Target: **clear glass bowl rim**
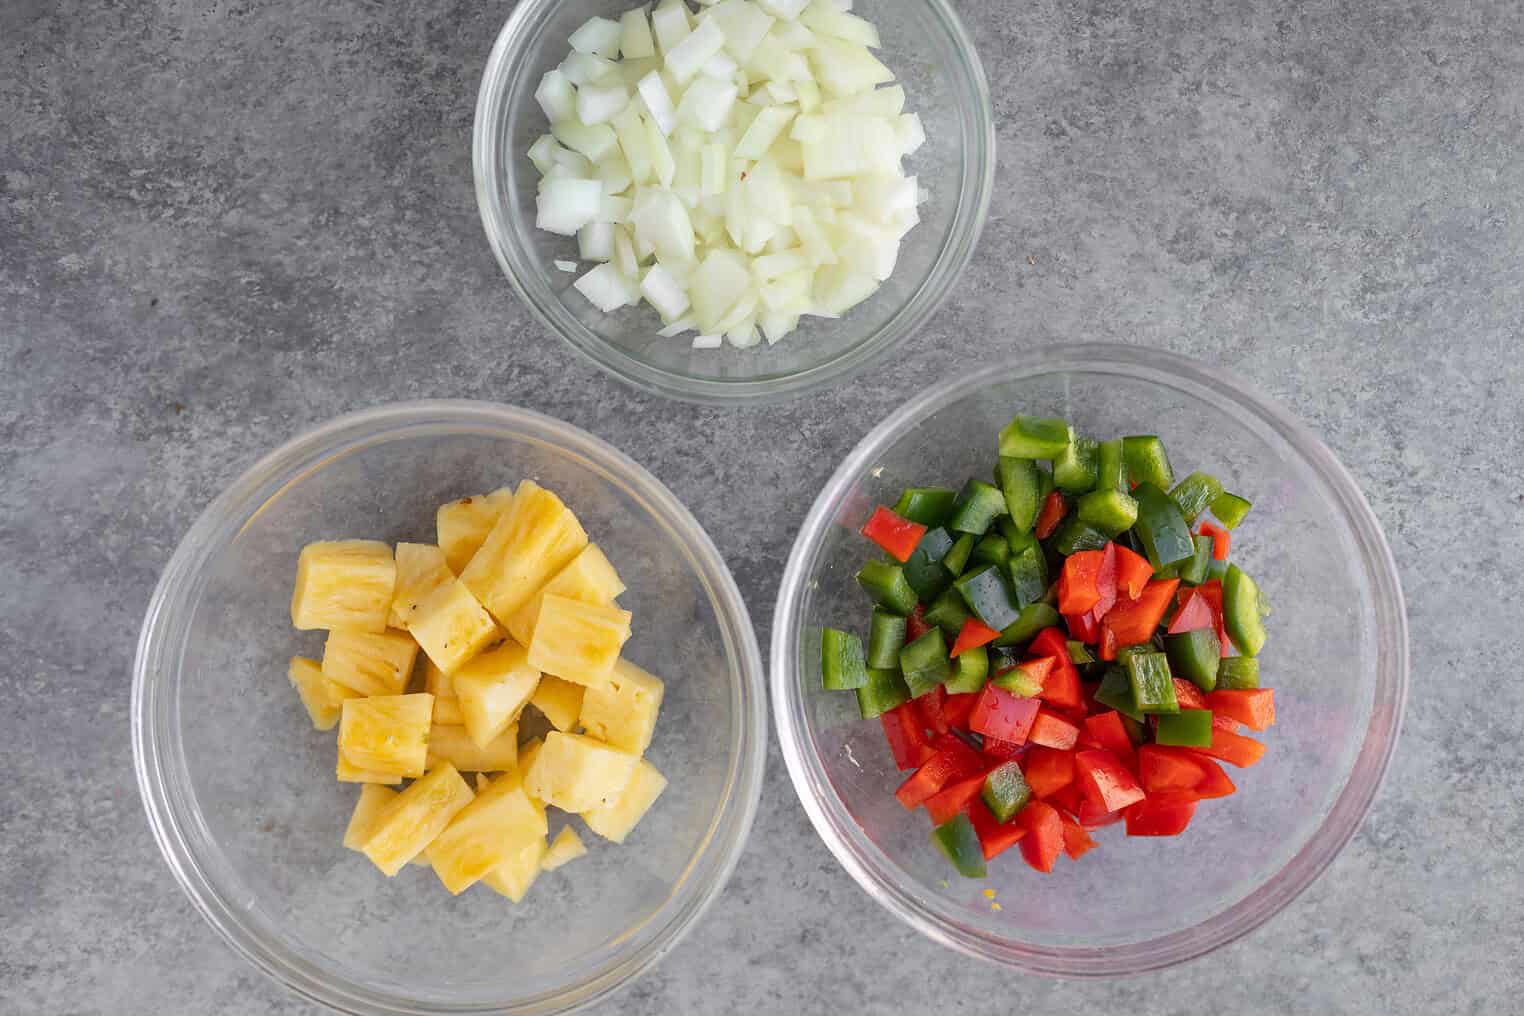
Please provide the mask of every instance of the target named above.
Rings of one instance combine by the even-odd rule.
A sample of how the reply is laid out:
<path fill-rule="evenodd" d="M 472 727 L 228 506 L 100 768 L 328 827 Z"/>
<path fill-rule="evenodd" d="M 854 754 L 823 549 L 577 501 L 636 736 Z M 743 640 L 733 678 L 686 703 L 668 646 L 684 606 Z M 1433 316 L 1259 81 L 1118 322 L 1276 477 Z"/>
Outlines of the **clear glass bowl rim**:
<path fill-rule="evenodd" d="M 133 671 L 131 729 L 136 776 L 154 838 L 178 883 L 203 917 L 235 952 L 304 998 L 344 1012 L 378 1014 L 561 1012 L 591 1004 L 638 976 L 670 951 L 699 919 L 732 874 L 753 825 L 761 793 L 767 737 L 767 699 L 760 652 L 746 606 L 721 555 L 699 523 L 659 480 L 613 446 L 571 425 L 536 412 L 495 403 L 466 400 L 430 400 L 399 403 L 344 415 L 298 435 L 252 465 L 204 510 L 173 553 L 152 596 L 140 637 Z M 202 867 L 184 831 L 184 823 L 200 821 L 195 811 L 178 815 L 169 782 L 174 732 L 159 729 L 166 672 L 178 666 L 207 563 L 236 532 L 252 509 L 332 456 L 397 438 L 463 430 L 473 433 L 501 433 L 566 451 L 637 497 L 686 549 L 708 589 L 728 652 L 739 665 L 729 677 L 740 689 L 740 719 L 730 752 L 727 791 L 712 821 L 707 843 L 688 865 L 687 875 L 660 909 L 641 924 L 660 928 L 628 956 L 617 954 L 587 976 L 556 991 L 505 1004 L 428 1006 L 345 979 L 303 959 L 241 916 L 219 892 Z"/>
<path fill-rule="evenodd" d="M 511 241 L 513 209 L 502 206 L 493 183 L 502 172 L 494 139 L 510 76 L 523 58 L 522 49 L 532 41 L 534 25 L 557 0 L 522 0 L 512 11 L 497 38 L 483 72 L 473 124 L 473 173 L 478 207 L 484 230 L 505 277 L 534 318 L 590 363 L 635 387 L 685 401 L 707 404 L 780 401 L 851 376 L 918 331 L 949 296 L 972 257 L 987 219 L 995 181 L 996 135 L 990 91 L 977 48 L 949 0 L 921 0 L 942 22 L 960 57 L 959 71 L 973 87 L 960 97 L 977 104 L 972 142 L 972 189 L 959 200 L 949 237 L 925 282 L 885 326 L 826 363 L 785 375 L 759 379 L 727 380 L 693 377 L 647 364 L 594 334 L 560 303 L 524 280 L 544 273 L 544 267 L 531 263 Z"/>
<path fill-rule="evenodd" d="M 775 609 L 771 649 L 771 683 L 775 722 L 783 757 L 797 795 L 815 828 L 840 863 L 874 900 L 925 936 L 968 955 L 1044 975 L 1080 979 L 1135 975 L 1191 960 L 1242 937 L 1278 913 L 1321 874 L 1357 830 L 1378 791 L 1396 746 L 1406 702 L 1409 663 L 1406 614 L 1397 568 L 1379 524 L 1352 476 L 1307 427 L 1231 371 L 1172 353 L 1134 345 L 1094 343 L 1042 347 L 928 389 L 875 426 L 842 462 L 813 504 L 788 559 Z M 992 384 L 1070 372 L 1113 374 L 1155 382 L 1201 398 L 1224 411 L 1277 433 L 1335 493 L 1335 508 L 1352 530 L 1373 592 L 1377 631 L 1376 685 L 1370 720 L 1349 778 L 1319 829 L 1285 866 L 1245 898 L 1194 927 L 1142 942 L 1092 948 L 1046 947 L 1005 940 L 941 918 L 915 899 L 898 868 L 874 847 L 839 801 L 811 744 L 796 663 L 804 585 L 835 506 L 881 451 L 930 414 Z"/>

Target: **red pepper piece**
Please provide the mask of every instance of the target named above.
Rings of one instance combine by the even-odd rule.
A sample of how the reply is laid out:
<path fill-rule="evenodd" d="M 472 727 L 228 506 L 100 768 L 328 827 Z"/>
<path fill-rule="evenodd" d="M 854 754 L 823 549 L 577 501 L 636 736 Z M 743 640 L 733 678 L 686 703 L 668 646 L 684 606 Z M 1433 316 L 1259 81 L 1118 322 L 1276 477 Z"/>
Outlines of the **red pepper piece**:
<path fill-rule="evenodd" d="M 1039 698 L 1041 694 L 1041 689 L 1045 688 L 1051 677 L 1057 661 L 1050 657 L 1039 657 L 1023 661 L 1014 667 L 1006 667 L 997 672 L 996 677 L 1019 668 L 1039 687 Z"/>
<path fill-rule="evenodd" d="M 1213 559 L 1219 561 L 1225 561 L 1229 559 L 1231 540 L 1230 532 L 1209 521 L 1201 523 L 1198 531 L 1199 535 L 1208 536 L 1213 540 Z"/>
<path fill-rule="evenodd" d="M 1074 747 L 1079 735 L 1079 727 L 1074 723 L 1043 708 L 1038 714 L 1028 735 L 1028 741 L 1032 744 L 1063 750 L 1068 750 Z"/>
<path fill-rule="evenodd" d="M 1094 830 L 1123 821 L 1125 811 L 1108 812 L 1094 805 L 1087 800 L 1081 800 L 1076 817 L 1082 826 L 1088 830 Z"/>
<path fill-rule="evenodd" d="M 935 750 L 924 734 L 914 706 L 910 703 L 905 703 L 881 714 L 880 718 L 883 729 L 898 768 L 904 770 L 919 768 L 935 754 Z"/>
<path fill-rule="evenodd" d="M 886 507 L 878 506 L 861 530 L 861 534 L 879 546 L 896 560 L 902 563 L 908 560 L 927 530 L 926 526 L 907 520 Z"/>
<path fill-rule="evenodd" d="M 1086 853 L 1097 845 L 1086 830 L 1076 821 L 1060 814 L 1063 831 L 1064 851 L 1069 858 L 1077 860 Z"/>
<path fill-rule="evenodd" d="M 1103 633 L 1110 631 L 1114 636 L 1118 645 L 1135 645 L 1146 641 L 1153 635 L 1169 606 L 1179 583 L 1178 579 L 1150 581 L 1137 599 L 1118 602 L 1102 621 Z"/>
<path fill-rule="evenodd" d="M 1051 657 L 1043 658 L 1050 662 L 1051 666 L 1038 697 L 1053 706 L 1067 711 L 1082 712 L 1085 706 L 1084 696 L 1078 671 L 1066 655 L 1056 659 Z"/>
<path fill-rule="evenodd" d="M 1039 798 L 1048 798 L 1061 789 L 1074 783 L 1074 752 L 1039 746 L 1031 748 L 1026 754 L 1022 764 L 1024 775 L 1033 795 Z"/>
<path fill-rule="evenodd" d="M 1207 700 L 1193 683 L 1180 678 L 1173 678 L 1177 701 L 1180 709 L 1208 709 Z"/>
<path fill-rule="evenodd" d="M 955 783 L 951 783 L 925 802 L 927 811 L 934 825 L 940 825 L 950 820 L 967 809 L 972 802 L 978 799 L 985 781 L 985 772 Z"/>
<path fill-rule="evenodd" d="M 980 734 L 1023 745 L 1040 708 L 1039 700 L 1015 695 L 991 684 L 986 686 L 979 694 L 969 718 L 969 729 Z"/>
<path fill-rule="evenodd" d="M 1146 558 L 1124 546 L 1114 544 L 1116 561 L 1116 580 L 1120 599 L 1137 599 L 1153 576 L 1153 568 Z"/>
<path fill-rule="evenodd" d="M 1000 632 L 984 624 L 974 617 L 970 617 L 962 626 L 952 648 L 950 655 L 955 658 L 965 651 L 985 645 L 999 637 Z"/>
<path fill-rule="evenodd" d="M 1211 747 L 1188 749 L 1242 768 L 1247 768 L 1257 763 L 1264 755 L 1266 748 L 1262 743 L 1251 738 L 1218 728 L 1214 725 Z"/>
<path fill-rule="evenodd" d="M 1071 782 L 1055 791 L 1047 797 L 1043 799 L 1056 809 L 1064 813 L 1077 817 L 1083 804 L 1083 797 L 1077 783 Z"/>
<path fill-rule="evenodd" d="M 1213 728 L 1226 731 L 1235 734 L 1239 733 L 1241 725 L 1236 719 L 1224 713 L 1217 713 L 1213 712 L 1212 723 Z"/>
<path fill-rule="evenodd" d="M 1112 752 L 1129 770 L 1137 771 L 1137 756 L 1120 714 L 1114 710 L 1107 711 L 1085 718 L 1079 740 L 1080 747 L 1101 749 Z"/>
<path fill-rule="evenodd" d="M 1198 756 L 1195 761 L 1202 767 L 1205 774 L 1202 780 L 1194 789 L 1196 794 L 1203 799 L 1214 799 L 1228 796 L 1236 792 L 1236 786 L 1218 763 L 1211 759 L 1203 756 Z"/>
<path fill-rule="evenodd" d="M 1101 597 L 1090 613 L 1099 621 L 1110 611 L 1119 598 L 1117 578 L 1117 569 L 1116 544 L 1108 542 L 1102 552 L 1103 556 L 1102 564 L 1097 583 Z"/>
<path fill-rule="evenodd" d="M 1003 761 L 1019 757 L 1027 751 L 1025 744 L 1007 741 L 991 736 L 985 736 L 983 740 L 983 754 L 988 758 L 998 761 Z"/>
<path fill-rule="evenodd" d="M 1263 731 L 1275 723 L 1274 693 L 1272 689 L 1225 689 L 1212 692 L 1206 698 L 1213 713 L 1227 715 L 1255 731 Z"/>
<path fill-rule="evenodd" d="M 1053 657 L 1059 659 L 1069 659 L 1067 643 L 1063 632 L 1059 627 L 1054 626 L 1042 630 L 1033 638 L 1029 646 L 1029 653 L 1033 656 L 1040 656 Z"/>
<path fill-rule="evenodd" d="M 941 708 L 947 694 L 942 686 L 938 685 L 928 692 L 912 700 L 922 726 L 937 736 L 949 734 L 949 726 Z"/>
<path fill-rule="evenodd" d="M 1004 823 L 1000 823 L 981 800 L 975 800 L 969 809 L 970 820 L 979 838 L 985 859 L 990 860 L 1017 844 L 1027 833 L 1027 827 L 1017 821 L 1019 815 Z"/>
<path fill-rule="evenodd" d="M 1099 650 L 1101 659 L 1105 661 L 1113 661 L 1117 658 L 1118 644 L 1117 636 L 1114 630 L 1103 623 L 1100 639 Z"/>
<path fill-rule="evenodd" d="M 1138 769 L 1140 781 L 1146 792 L 1151 795 L 1172 791 L 1194 791 L 1207 777 L 1205 769 L 1200 763 L 1199 756 L 1193 757 L 1190 753 L 1155 744 L 1145 744 L 1138 749 Z"/>
<path fill-rule="evenodd" d="M 1127 836 L 1173 836 L 1183 832 L 1193 817 L 1198 801 L 1193 794 L 1176 792 L 1153 796 L 1128 808 L 1125 816 Z"/>
<path fill-rule="evenodd" d="M 1192 589 L 1184 595 L 1179 609 L 1170 623 L 1167 633 L 1174 634 L 1214 627 L 1214 616 L 1209 600 L 1197 589 Z"/>
<path fill-rule="evenodd" d="M 968 779 L 976 773 L 982 773 L 984 765 L 978 754 L 956 737 L 950 734 L 937 738 L 935 743 L 936 753 L 897 789 L 896 797 L 905 808 L 914 809 L 951 783 Z"/>
<path fill-rule="evenodd" d="M 1222 657 L 1228 657 L 1233 647 L 1227 636 L 1223 614 L 1223 594 L 1221 580 L 1213 579 L 1197 587 L 1197 593 L 1205 598 L 1213 613 L 1213 623 L 1217 631 L 1220 644 Z"/>
<path fill-rule="evenodd" d="M 969 717 L 977 697 L 977 693 L 960 693 L 947 695 L 946 699 L 942 704 L 942 714 L 950 727 L 967 730 Z"/>
<path fill-rule="evenodd" d="M 1084 550 L 1072 553 L 1065 559 L 1058 584 L 1058 610 L 1065 614 L 1084 614 L 1093 609 L 1101 600 L 1100 578 L 1105 555 L 1101 550 Z"/>
<path fill-rule="evenodd" d="M 924 605 L 918 604 L 907 618 L 907 643 L 914 641 L 931 630 L 931 626 L 924 620 Z"/>
<path fill-rule="evenodd" d="M 1067 512 L 1067 504 L 1060 491 L 1054 490 L 1049 493 L 1041 508 L 1036 522 L 1034 531 L 1038 539 L 1047 539 L 1055 530 Z"/>
<path fill-rule="evenodd" d="M 1064 615 L 1064 619 L 1069 632 L 1076 640 L 1091 644 L 1098 642 L 1100 635 L 1100 625 L 1099 620 L 1093 612 L 1077 615 Z"/>
<path fill-rule="evenodd" d="M 1028 803 L 1013 821 L 1020 822 L 1028 832 L 1019 842 L 1023 857 L 1031 867 L 1042 872 L 1051 872 L 1058 855 L 1062 852 L 1064 842 L 1062 822 L 1058 811 L 1038 799 Z"/>
<path fill-rule="evenodd" d="M 1133 775 L 1114 754 L 1106 750 L 1090 749 L 1076 753 L 1076 779 L 1085 798 L 1098 808 L 1108 811 L 1118 811 L 1143 798 L 1146 794 Z"/>

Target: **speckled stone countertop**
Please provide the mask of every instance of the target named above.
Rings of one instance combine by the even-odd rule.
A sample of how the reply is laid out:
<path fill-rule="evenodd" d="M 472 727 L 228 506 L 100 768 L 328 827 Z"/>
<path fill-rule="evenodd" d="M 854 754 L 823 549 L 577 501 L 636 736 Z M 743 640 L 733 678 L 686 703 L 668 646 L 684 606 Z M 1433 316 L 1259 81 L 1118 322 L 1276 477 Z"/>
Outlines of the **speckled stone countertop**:
<path fill-rule="evenodd" d="M 1387 530 L 1406 585 L 1412 632 L 1412 695 L 1398 756 L 1368 821 L 1329 871 L 1270 924 L 1206 959 L 1131 981 L 1078 984 L 1023 977 L 946 953 L 892 922 L 842 871 L 809 826 L 774 747 L 754 835 L 736 876 L 686 945 L 601 1009 L 607 1013 L 1123 1011 L 1138 1015 L 1239 1012 L 1402 1014 L 1519 1012 L 1524 991 L 1519 844 L 1524 838 L 1520 577 L 1524 572 L 1524 6 L 1510 0 L 964 1 L 996 96 L 1001 173 L 988 228 L 958 295 L 893 366 L 880 364 L 832 396 L 743 411 L 696 408 L 644 396 L 593 371 L 532 323 L 502 278 L 478 226 L 468 140 L 479 72 L 508 4 L 265 0 L 111 3 L 12 0 L 0 9 L 0 718 L 0 1013 L 299 1013 L 307 1007 L 225 949 L 180 894 L 152 841 L 133 781 L 127 723 L 131 650 L 148 596 L 175 543 L 213 495 L 257 456 L 305 427 L 350 409 L 423 396 L 492 398 L 546 411 L 610 440 L 657 473 L 720 540 L 766 644 L 773 597 L 796 521 L 847 449 L 923 381 L 949 375 L 957 359 L 1078 338 L 1152 344 L 1232 366 L 1303 417 L 1353 471 Z M 790 443 L 758 447 L 757 433 L 789 433 Z"/>

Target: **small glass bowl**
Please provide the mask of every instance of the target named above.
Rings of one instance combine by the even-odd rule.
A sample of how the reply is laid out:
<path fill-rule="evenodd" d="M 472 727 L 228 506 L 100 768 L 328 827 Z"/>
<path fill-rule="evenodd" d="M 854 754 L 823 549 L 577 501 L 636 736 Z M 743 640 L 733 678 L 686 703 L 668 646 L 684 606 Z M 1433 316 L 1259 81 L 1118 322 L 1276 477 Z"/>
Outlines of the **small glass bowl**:
<path fill-rule="evenodd" d="M 176 878 L 206 919 L 237 952 L 305 997 L 353 1013 L 540 1013 L 561 1011 L 599 998 L 649 967 L 691 927 L 732 871 L 753 821 L 764 764 L 766 706 L 760 657 L 745 606 L 723 561 L 697 522 L 656 479 L 620 452 L 576 428 L 528 411 L 483 402 L 414 402 L 344 416 L 299 437 L 257 463 L 207 509 L 175 552 L 150 603 L 134 673 L 132 720 L 136 772 L 155 836 Z M 620 601 L 636 618 L 626 654 L 666 679 L 666 699 L 649 756 L 671 781 L 665 793 L 625 845 L 614 845 L 585 832 L 589 855 L 542 877 L 517 906 L 480 886 L 452 899 L 429 869 L 409 866 L 391 880 L 340 842 L 359 787 L 334 780 L 335 734 L 314 731 L 284 673 L 290 655 L 321 656 L 324 633 L 293 631 L 288 608 L 298 552 L 310 540 L 351 537 L 434 542 L 436 505 L 531 477 L 561 495 L 618 568 L 629 588 Z"/>
<path fill-rule="evenodd" d="M 870 895 L 919 932 L 965 953 L 1035 972 L 1076 978 L 1140 973 L 1197 957 L 1250 931 L 1290 903 L 1337 855 L 1364 817 L 1394 749 L 1408 687 L 1406 621 L 1396 568 L 1379 526 L 1349 474 L 1305 427 L 1229 373 L 1179 356 L 1127 345 L 1078 345 L 1038 351 L 935 387 L 895 412 L 858 444 L 821 493 L 800 530 L 782 582 L 773 628 L 771 686 L 782 752 L 801 802 L 831 851 Z M 870 605 L 853 578 L 872 550 L 856 532 L 876 504 L 892 504 L 904 486 L 956 485 L 990 470 L 997 431 L 1017 413 L 1066 417 L 1081 433 L 1103 436 L 1160 433 L 1180 475 L 1200 467 L 1256 503 L 1233 540 L 1233 555 L 1257 580 L 1273 608 L 1262 662 L 1264 686 L 1275 687 L 1279 723 L 1261 736 L 1269 751 L 1257 767 L 1228 771 L 1240 789 L 1232 797 L 1204 802 L 1190 828 L 1180 838 L 1125 838 L 1119 825 L 1096 832 L 1099 848 L 1045 876 L 1030 870 L 1015 850 L 991 862 L 987 880 L 961 879 L 929 842 L 926 815 L 906 812 L 893 795 L 900 781 L 878 723 L 860 719 L 854 696 L 820 689 L 820 630 L 828 625 L 864 633 Z"/>
<path fill-rule="evenodd" d="M 986 218 L 994 181 L 995 140 L 990 93 L 975 47 L 948 0 L 862 1 L 853 9 L 879 26 L 884 44 L 880 56 L 907 91 L 906 111 L 920 113 L 929 140 L 904 163 L 930 197 L 920 208 L 921 222 L 905 237 L 895 272 L 873 297 L 837 320 L 805 317 L 798 331 L 772 346 L 692 350 L 693 333 L 661 339 L 659 317 L 645 306 L 604 314 L 571 287 L 592 264 L 583 262 L 577 275 L 555 269 L 555 259 L 578 261 L 577 241 L 535 230 L 538 175 L 525 154 L 536 138 L 548 131 L 545 117 L 533 95 L 543 75 L 567 57 L 571 32 L 593 15 L 616 17 L 637 5 L 631 0 L 523 0 L 513 9 L 489 57 L 479 94 L 473 137 L 475 185 L 483 224 L 496 256 L 514 289 L 540 322 L 601 368 L 641 388 L 690 401 L 713 403 L 780 398 L 844 378 L 917 331 L 947 296 L 972 255 Z"/>

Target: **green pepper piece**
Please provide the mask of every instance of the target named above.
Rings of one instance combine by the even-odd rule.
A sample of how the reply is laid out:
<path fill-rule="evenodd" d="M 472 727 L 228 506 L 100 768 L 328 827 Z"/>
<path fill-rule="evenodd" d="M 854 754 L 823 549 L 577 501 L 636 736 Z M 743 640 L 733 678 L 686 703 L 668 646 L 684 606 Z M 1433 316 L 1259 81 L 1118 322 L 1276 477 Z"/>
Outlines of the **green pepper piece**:
<path fill-rule="evenodd" d="M 1173 484 L 1173 474 L 1162 441 L 1156 435 L 1127 436 L 1123 440 L 1123 453 L 1130 480 L 1136 484 L 1151 483 L 1162 490 L 1168 490 Z"/>
<path fill-rule="evenodd" d="M 1185 709 L 1173 715 L 1159 716 L 1155 732 L 1155 740 L 1159 745 L 1193 747 L 1209 747 L 1212 742 L 1212 711 L 1203 709 Z"/>
<path fill-rule="evenodd" d="M 1017 553 L 1012 553 L 1006 565 L 1006 572 L 1009 579 L 1013 604 L 1019 609 L 1042 598 L 1047 590 L 1045 559 L 1040 547 L 1034 542 Z"/>
<path fill-rule="evenodd" d="M 1075 437 L 1053 462 L 1053 479 L 1058 488 L 1071 495 L 1080 495 L 1095 489 L 1098 473 L 1098 444 L 1091 438 Z"/>
<path fill-rule="evenodd" d="M 955 637 L 970 616 L 961 596 L 956 589 L 949 587 L 930 604 L 924 613 L 924 620 L 950 636 Z"/>
<path fill-rule="evenodd" d="M 854 690 L 867 684 L 867 675 L 862 644 L 858 636 L 831 628 L 824 628 L 822 635 L 822 659 L 821 663 L 822 683 L 825 690 Z"/>
<path fill-rule="evenodd" d="M 1211 512 L 1223 526 L 1230 531 L 1242 522 L 1252 508 L 1252 503 L 1246 498 L 1224 491 L 1212 500 L 1210 507 Z"/>
<path fill-rule="evenodd" d="M 971 878 L 984 878 L 988 874 L 982 846 L 967 814 L 960 813 L 946 823 L 933 829 L 930 835 L 933 843 L 948 859 L 961 876 Z"/>
<path fill-rule="evenodd" d="M 931 691 L 950 677 L 952 672 L 942 631 L 938 628 L 934 628 L 901 649 L 899 659 L 900 669 L 913 698 Z"/>
<path fill-rule="evenodd" d="M 1214 628 L 1207 628 L 1166 635 L 1164 639 L 1165 649 L 1171 672 L 1190 681 L 1204 692 L 1210 692 L 1216 688 L 1220 658 L 1220 643 Z"/>
<path fill-rule="evenodd" d="M 1044 602 L 1029 603 L 1023 608 L 1018 619 L 1002 630 L 1000 636 L 992 643 L 997 646 L 1009 646 L 1029 641 L 1044 629 L 1058 625 L 1061 619 L 1056 607 Z"/>
<path fill-rule="evenodd" d="M 972 612 L 981 622 L 997 630 L 1002 630 L 1017 620 L 1020 612 L 1013 602 L 1012 592 L 1009 583 L 1000 569 L 992 565 L 985 565 L 966 573 L 955 581 L 954 585 Z"/>
<path fill-rule="evenodd" d="M 1223 657 L 1218 664 L 1217 679 L 1218 687 L 1229 690 L 1250 690 L 1259 688 L 1259 666 L 1256 657 Z"/>
<path fill-rule="evenodd" d="M 1193 523 L 1213 502 L 1222 492 L 1222 486 L 1216 478 L 1207 473 L 1195 471 L 1182 480 L 1169 492 L 1172 499 L 1176 501 L 1188 523 Z"/>
<path fill-rule="evenodd" d="M 999 454 L 1004 457 L 1052 460 L 1062 453 L 1072 440 L 1072 432 L 1067 422 L 1061 419 L 1018 415 L 999 434 Z"/>
<path fill-rule="evenodd" d="M 1008 515 L 1016 529 L 1024 531 L 1032 530 L 1041 507 L 1041 472 L 1036 463 L 1029 459 L 1001 456 L 996 469 L 996 477 L 1007 507 Z"/>
<path fill-rule="evenodd" d="M 1179 707 L 1166 654 L 1158 652 L 1143 652 L 1128 656 L 1125 666 L 1138 709 L 1144 713 L 1169 714 L 1178 712 Z"/>
<path fill-rule="evenodd" d="M 1260 596 L 1257 586 L 1252 579 L 1236 565 L 1230 565 L 1223 581 L 1223 620 L 1229 638 L 1244 656 L 1253 657 L 1258 655 L 1266 640 L 1266 634 L 1260 614 Z"/>
<path fill-rule="evenodd" d="M 955 544 L 951 534 L 939 527 L 927 531 L 908 559 L 901 566 L 906 579 L 920 601 L 929 602 L 949 585 L 954 577 L 943 562 Z"/>
<path fill-rule="evenodd" d="M 1023 665 L 1019 664 L 994 678 L 992 682 L 995 686 L 1020 697 L 1034 698 L 1043 690 L 1043 682 L 1034 677 Z"/>
<path fill-rule="evenodd" d="M 1141 483 L 1132 493 L 1138 504 L 1138 518 L 1134 528 L 1143 546 L 1145 555 L 1156 571 L 1175 562 L 1189 558 L 1194 552 L 1190 531 L 1177 505 L 1158 487 L 1150 483 Z"/>
<path fill-rule="evenodd" d="M 1207 564 L 1206 581 L 1216 580 L 1220 581 L 1225 579 L 1228 566 L 1228 561 L 1219 561 L 1214 558 L 1210 558 Z"/>
<path fill-rule="evenodd" d="M 907 581 L 901 567 L 886 561 L 869 561 L 857 574 L 856 579 L 878 606 L 894 614 L 907 615 L 914 611 L 917 601 L 916 593 Z"/>
<path fill-rule="evenodd" d="M 1090 664 L 1096 662 L 1095 658 L 1089 651 L 1085 644 L 1080 641 L 1068 640 L 1066 644 L 1071 661 L 1077 665 Z"/>
<path fill-rule="evenodd" d="M 1138 517 L 1138 503 L 1130 494 L 1121 490 L 1098 490 L 1085 494 L 1078 499 L 1075 518 L 1086 523 L 1110 537 L 1114 537 L 1132 527 Z"/>
<path fill-rule="evenodd" d="M 984 803 L 999 822 L 1007 822 L 1028 803 L 1031 793 L 1019 764 L 1012 760 L 1001 764 L 987 774 L 981 794 Z"/>
<path fill-rule="evenodd" d="M 979 536 L 983 535 L 999 516 L 1007 513 L 1007 508 L 1003 494 L 992 485 L 972 478 L 964 487 L 948 521 L 948 528 L 954 531 Z"/>
<path fill-rule="evenodd" d="M 1213 549 L 1213 540 L 1209 537 L 1196 536 L 1192 538 L 1194 550 L 1192 557 L 1173 565 L 1183 583 L 1190 585 L 1199 585 L 1207 580 Z"/>
<path fill-rule="evenodd" d="M 1126 492 L 1129 488 L 1129 481 L 1124 454 L 1124 447 L 1121 439 L 1100 442 L 1097 452 L 1097 481 L 1095 489 L 1099 491 L 1116 490 Z"/>
<path fill-rule="evenodd" d="M 906 618 L 875 608 L 872 613 L 866 663 L 868 667 L 883 669 L 898 666 L 898 655 L 906 640 L 908 622 Z"/>
<path fill-rule="evenodd" d="M 1143 720 L 1143 713 L 1139 708 L 1126 670 L 1121 666 L 1110 666 L 1105 672 L 1094 696 L 1097 702 L 1113 709 L 1134 720 L 1139 721 Z"/>
<path fill-rule="evenodd" d="M 972 693 L 981 691 L 986 683 L 989 670 L 989 654 L 985 645 L 965 650 L 952 660 L 954 674 L 944 684 L 945 691 L 949 694 Z"/>
<path fill-rule="evenodd" d="M 1147 740 L 1147 731 L 1142 720 L 1125 714 L 1119 714 L 1122 724 L 1131 742 L 1135 747 L 1144 744 Z"/>
<path fill-rule="evenodd" d="M 1070 516 L 1062 522 L 1054 537 L 1053 546 L 1058 553 L 1066 557 L 1080 550 L 1102 550 L 1111 538 L 1107 533 L 1075 516 Z"/>
<path fill-rule="evenodd" d="M 910 691 L 897 667 L 888 669 L 868 668 L 866 684 L 856 690 L 860 713 L 864 719 L 873 719 L 911 699 Z"/>
<path fill-rule="evenodd" d="M 951 512 L 957 496 L 955 491 L 947 488 L 930 487 L 926 488 L 909 488 L 903 491 L 893 508 L 894 512 L 907 520 L 931 527 L 941 526 Z"/>
<path fill-rule="evenodd" d="M 971 558 L 973 562 L 992 564 L 999 566 L 1004 566 L 1010 558 L 1011 549 L 1009 543 L 1003 535 L 992 531 L 983 536 L 975 545 Z"/>
<path fill-rule="evenodd" d="M 974 536 L 967 534 L 961 534 L 942 560 L 944 566 L 955 577 L 963 572 L 967 566 L 975 543 Z"/>

